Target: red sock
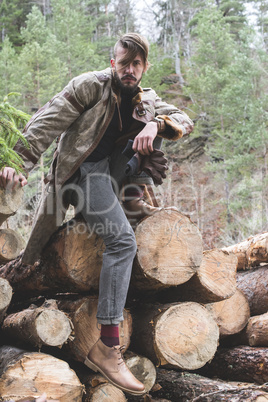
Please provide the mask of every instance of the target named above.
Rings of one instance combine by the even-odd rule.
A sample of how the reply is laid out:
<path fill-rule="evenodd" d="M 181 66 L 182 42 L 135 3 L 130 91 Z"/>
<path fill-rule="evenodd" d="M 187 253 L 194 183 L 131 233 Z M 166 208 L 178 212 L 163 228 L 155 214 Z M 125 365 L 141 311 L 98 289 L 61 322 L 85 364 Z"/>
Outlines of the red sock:
<path fill-rule="evenodd" d="M 109 347 L 115 346 L 120 344 L 119 339 L 119 325 L 105 325 L 101 324 L 101 339 L 104 344 Z"/>

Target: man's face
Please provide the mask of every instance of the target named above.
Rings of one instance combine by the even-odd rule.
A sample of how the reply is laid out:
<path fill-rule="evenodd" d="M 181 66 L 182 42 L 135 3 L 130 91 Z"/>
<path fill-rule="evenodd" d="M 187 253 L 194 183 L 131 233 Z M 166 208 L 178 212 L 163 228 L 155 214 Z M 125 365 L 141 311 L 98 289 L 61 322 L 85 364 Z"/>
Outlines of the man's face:
<path fill-rule="evenodd" d="M 130 63 L 130 64 L 125 67 L 122 66 L 122 60 L 126 54 L 128 50 L 118 45 L 116 56 L 116 58 L 111 60 L 111 65 L 114 70 L 114 74 L 116 83 L 119 87 L 123 93 L 127 93 L 131 94 L 135 91 L 141 80 L 143 74 L 147 69 L 140 54 L 137 54 L 134 59 Z"/>

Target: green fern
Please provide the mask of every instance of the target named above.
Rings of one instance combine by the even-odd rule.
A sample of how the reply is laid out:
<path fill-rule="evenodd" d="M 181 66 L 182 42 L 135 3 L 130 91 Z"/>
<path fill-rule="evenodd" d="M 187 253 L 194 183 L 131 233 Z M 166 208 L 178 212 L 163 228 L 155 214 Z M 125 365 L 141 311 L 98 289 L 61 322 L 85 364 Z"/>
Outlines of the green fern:
<path fill-rule="evenodd" d="M 21 94 L 13 92 L 5 96 L 3 100 L 0 104 L 0 170 L 6 166 L 12 167 L 18 172 L 22 171 L 23 161 L 21 157 L 13 150 L 13 148 L 19 139 L 21 140 L 26 147 L 28 147 L 28 143 L 22 134 L 20 130 L 25 126 L 30 117 L 28 114 L 16 108 L 9 103 L 9 96 L 18 96 Z"/>

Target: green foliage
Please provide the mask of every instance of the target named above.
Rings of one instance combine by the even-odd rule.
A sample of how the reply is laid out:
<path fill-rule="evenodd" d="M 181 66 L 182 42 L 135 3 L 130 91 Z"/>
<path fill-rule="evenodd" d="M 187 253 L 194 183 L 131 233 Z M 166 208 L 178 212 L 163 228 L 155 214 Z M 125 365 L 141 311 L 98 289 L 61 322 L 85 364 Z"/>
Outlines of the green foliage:
<path fill-rule="evenodd" d="M 30 11 L 32 2 L 29 0 L 20 1 L 22 0 L 2 0 L 0 6 L 0 30 L 2 33 L 2 41 L 4 41 L 5 37 L 8 36 L 11 42 L 14 46 L 21 46 L 23 42 L 22 38 L 20 35 L 20 31 L 23 26 L 25 22 L 26 16 Z"/>
<path fill-rule="evenodd" d="M 195 31 L 196 36 L 192 68 L 188 75 L 188 85 L 187 92 L 194 101 L 194 107 L 197 114 L 204 117 L 198 121 L 195 131 L 196 136 L 207 136 L 208 140 L 206 150 L 210 158 L 207 168 L 216 175 L 217 180 L 221 180 L 227 189 L 226 198 L 226 207 L 229 212 L 228 222 L 230 231 L 235 233 L 237 229 L 234 219 L 230 219 L 230 213 L 233 217 L 238 209 L 237 202 L 230 202 L 230 194 L 235 191 L 240 182 L 246 178 L 250 181 L 252 174 L 262 168 L 268 141 L 267 124 L 268 120 L 267 105 L 267 96 L 262 78 L 262 63 L 256 50 L 253 56 L 250 44 L 251 33 L 247 30 L 246 34 L 239 36 L 245 40 L 237 43 L 230 32 L 230 26 L 224 23 L 224 17 L 219 10 L 211 9 L 200 13 Z M 240 190 L 239 195 L 241 204 L 246 207 L 248 195 Z M 248 187 L 248 192 L 252 191 Z"/>
<path fill-rule="evenodd" d="M 24 137 L 21 133 L 20 130 L 26 123 L 29 119 L 29 116 L 25 113 L 17 109 L 10 104 L 8 100 L 9 97 L 15 95 L 20 95 L 17 93 L 9 93 L 3 100 L 0 104 L 0 143 L 1 147 L 0 158 L 0 169 L 6 166 L 13 167 L 17 171 L 21 170 L 22 161 L 20 157 L 12 150 L 18 140 L 21 139 L 25 146 L 27 146 L 27 142 Z"/>

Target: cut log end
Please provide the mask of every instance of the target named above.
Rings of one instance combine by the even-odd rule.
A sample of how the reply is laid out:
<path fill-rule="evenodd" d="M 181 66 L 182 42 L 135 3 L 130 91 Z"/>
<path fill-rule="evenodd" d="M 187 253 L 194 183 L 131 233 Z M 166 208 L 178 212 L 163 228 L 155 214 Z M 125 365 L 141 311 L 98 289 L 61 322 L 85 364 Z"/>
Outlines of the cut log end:
<path fill-rule="evenodd" d="M 64 342 L 68 339 L 72 331 L 69 319 L 61 311 L 53 310 L 45 310 L 40 313 L 35 322 L 36 328 L 37 333 L 43 343 L 44 344 L 50 346 L 62 346 Z"/>
<path fill-rule="evenodd" d="M 226 252 L 217 249 L 213 249 L 204 252 L 202 262 L 200 267 L 197 272 L 197 275 L 200 282 L 206 290 L 208 294 L 211 294 L 214 298 L 223 299 L 227 298 L 233 295 L 236 289 L 236 279 L 237 257 L 234 255 L 230 255 Z"/>
<path fill-rule="evenodd" d="M 4 310 L 7 306 L 8 307 L 11 301 L 12 297 L 12 288 L 7 280 L 3 278 L 0 278 L 0 311 Z"/>
<path fill-rule="evenodd" d="M 219 302 L 213 303 L 206 305 L 206 306 L 212 313 L 219 327 L 221 336 L 225 336 L 238 333 L 246 326 L 248 321 L 250 317 L 250 311 L 249 304 L 246 297 L 243 292 L 237 289 L 233 296 L 225 300 Z"/>
<path fill-rule="evenodd" d="M 11 399 L 18 400 L 25 397 L 34 397 L 36 398 L 45 392 L 48 399 L 64 400 L 70 402 L 82 401 L 82 397 L 84 388 L 74 371 L 70 369 L 69 365 L 66 362 L 46 354 L 34 352 L 24 352 L 14 348 L 6 347 L 0 348 L 0 362 L 3 372 L 0 378 L 0 392 L 3 400 L 9 400 Z M 11 360 L 10 354 L 15 354 Z"/>
<path fill-rule="evenodd" d="M 183 369 L 196 369 L 201 367 L 212 359 L 217 349 L 219 337 L 219 329 L 211 314 L 204 307 L 197 303 L 190 302 L 188 303 L 182 303 L 171 307 L 165 312 L 161 316 L 157 321 L 155 328 L 155 341 L 158 358 L 162 366 L 170 364 Z"/>
<path fill-rule="evenodd" d="M 149 392 L 151 390 L 155 383 L 156 379 L 156 369 L 154 365 L 149 359 L 145 357 L 132 354 L 127 352 L 124 356 L 127 365 L 129 369 L 137 379 L 143 383 L 145 387 L 145 392 Z"/>
<path fill-rule="evenodd" d="M 21 236 L 13 230 L 11 229 L 0 229 L 0 263 L 5 263 L 14 259 L 19 255 L 22 250 L 24 246 L 24 242 Z"/>
<path fill-rule="evenodd" d="M 198 229 L 187 216 L 175 211 L 162 210 L 140 222 L 135 231 L 138 249 L 136 263 L 143 272 L 147 282 L 152 283 L 158 283 L 160 287 L 176 285 L 183 283 L 190 279 L 194 274 L 201 263 L 203 247 L 201 234 Z"/>
<path fill-rule="evenodd" d="M 14 214 L 18 209 L 21 205 L 23 201 L 23 188 L 21 187 L 17 187 L 17 188 L 13 190 L 7 189 L 0 189 L 0 225 L 10 216 Z"/>

